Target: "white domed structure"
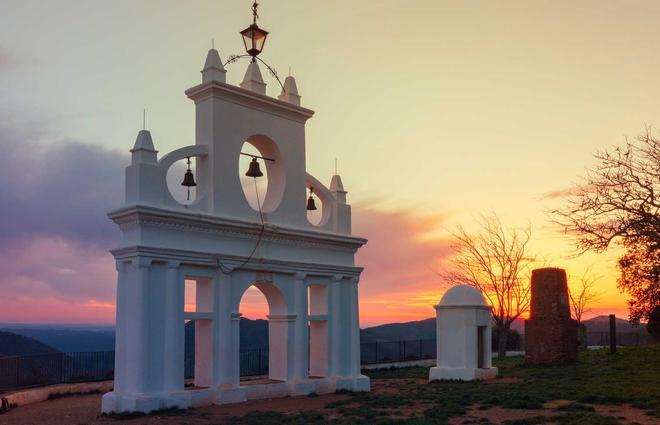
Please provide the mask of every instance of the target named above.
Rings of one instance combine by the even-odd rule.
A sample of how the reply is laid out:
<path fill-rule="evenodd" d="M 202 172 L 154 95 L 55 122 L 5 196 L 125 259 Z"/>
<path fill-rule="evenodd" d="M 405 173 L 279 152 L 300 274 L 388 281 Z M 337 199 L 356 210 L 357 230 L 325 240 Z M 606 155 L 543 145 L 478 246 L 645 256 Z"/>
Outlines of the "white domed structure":
<path fill-rule="evenodd" d="M 448 307 L 449 306 L 488 306 L 486 299 L 478 289 L 468 285 L 457 285 L 448 290 L 441 299 L 438 306 Z"/>
<path fill-rule="evenodd" d="M 490 379 L 497 376 L 497 368 L 492 367 L 492 359 L 491 338 L 492 328 L 491 309 L 482 293 L 477 289 L 468 285 L 459 285 L 449 289 L 435 307 L 436 315 L 437 365 L 429 371 L 429 381 L 438 380 L 469 380 Z"/>

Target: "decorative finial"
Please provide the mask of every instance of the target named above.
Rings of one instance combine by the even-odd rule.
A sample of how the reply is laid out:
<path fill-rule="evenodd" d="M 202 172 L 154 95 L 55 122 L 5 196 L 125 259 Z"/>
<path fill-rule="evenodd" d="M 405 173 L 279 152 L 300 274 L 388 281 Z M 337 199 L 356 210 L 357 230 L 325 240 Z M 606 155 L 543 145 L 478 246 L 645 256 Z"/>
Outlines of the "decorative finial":
<path fill-rule="evenodd" d="M 338 175 L 337 166 L 337 158 L 335 158 L 335 171 L 334 175 Z"/>
<path fill-rule="evenodd" d="M 146 108 L 143 108 L 143 130 L 146 130 Z"/>
<path fill-rule="evenodd" d="M 257 10 L 258 6 L 258 2 L 256 1 L 255 0 L 252 6 L 253 18 L 253 24 L 257 25 L 256 24 L 258 18 L 258 14 Z"/>
<path fill-rule="evenodd" d="M 212 49 L 215 49 L 214 44 L 214 38 L 212 38 Z"/>

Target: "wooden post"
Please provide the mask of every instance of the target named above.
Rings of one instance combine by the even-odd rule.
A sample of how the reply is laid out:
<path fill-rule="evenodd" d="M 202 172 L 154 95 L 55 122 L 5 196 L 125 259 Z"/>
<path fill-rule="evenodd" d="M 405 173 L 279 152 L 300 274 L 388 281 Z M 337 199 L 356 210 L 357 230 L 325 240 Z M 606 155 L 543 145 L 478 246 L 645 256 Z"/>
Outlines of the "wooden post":
<path fill-rule="evenodd" d="M 612 354 L 616 353 L 616 347 L 617 343 L 616 338 L 616 318 L 614 314 L 610 314 L 609 317 L 609 335 L 610 349 L 610 353 Z"/>

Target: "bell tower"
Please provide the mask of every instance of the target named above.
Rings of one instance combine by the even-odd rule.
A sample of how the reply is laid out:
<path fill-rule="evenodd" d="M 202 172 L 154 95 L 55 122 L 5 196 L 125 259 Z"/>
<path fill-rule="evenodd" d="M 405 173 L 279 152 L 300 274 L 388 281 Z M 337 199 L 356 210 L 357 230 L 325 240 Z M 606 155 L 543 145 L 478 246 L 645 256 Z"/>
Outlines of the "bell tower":
<path fill-rule="evenodd" d="M 368 241 L 351 234 L 351 210 L 341 178 L 333 175 L 329 189 L 306 170 L 305 125 L 315 112 L 302 106 L 295 78 L 287 77 L 277 98 L 268 96 L 260 64 L 272 71 L 259 57 L 268 33 L 257 26 L 255 1 L 253 24 L 241 32 L 248 55 L 230 57 L 230 63 L 249 56 L 250 60 L 240 86 L 226 83 L 227 70 L 217 49 L 209 49 L 201 74 L 201 83 L 184 92 L 195 104 L 195 142 L 160 156 L 149 130 L 140 131 L 131 151 L 131 163 L 126 168 L 126 204 L 108 214 L 123 234 L 121 245 L 112 250 L 117 270 L 117 307 L 114 389 L 102 398 L 102 412 L 148 412 L 159 409 L 239 402 L 251 399 L 329 393 L 339 390 L 370 391 L 370 379 L 361 374 L 358 295 L 358 283 L 362 268 L 355 264 L 355 252 Z M 268 302 L 268 329 L 267 384 L 242 385 L 240 341 L 241 299 L 250 286 L 262 292 Z M 252 157 L 247 176 L 259 180 L 264 166 L 268 176 L 267 191 L 254 210 L 243 192 L 238 168 L 241 155 Z M 170 167 L 180 160 L 197 163 L 195 169 L 189 165 L 182 177 L 182 186 L 197 189 L 195 198 L 180 204 L 169 191 L 166 178 Z M 187 326 L 195 327 L 194 358 L 186 358 L 185 335 Z M 195 284 L 195 309 L 187 310 L 185 282 Z M 307 212 L 317 208 L 316 200 L 320 201 L 321 221 L 313 225 L 307 218 Z M 258 150 L 258 155 L 241 151 L 246 142 Z M 184 379 L 193 378 L 195 387 L 184 389 Z M 194 361 L 194 373 L 188 373 L 184 365 Z"/>
<path fill-rule="evenodd" d="M 250 62 L 240 87 L 233 86 L 224 82 L 224 71 L 217 52 L 210 49 L 202 76 L 203 83 L 186 91 L 186 95 L 195 102 L 196 115 L 195 144 L 209 147 L 207 156 L 198 162 L 200 185 L 198 189 L 201 206 L 212 214 L 230 218 L 259 220 L 259 212 L 252 209 L 245 198 L 237 172 L 239 158 L 244 142 L 252 144 L 266 160 L 260 161 L 260 165 L 265 165 L 268 173 L 268 187 L 262 208 L 266 223 L 299 227 L 309 227 L 304 206 L 306 198 L 305 183 L 306 179 L 305 162 L 305 124 L 314 112 L 299 105 L 300 99 L 293 76 L 287 78 L 286 84 L 292 91 L 288 93 L 284 89 L 278 100 L 265 95 L 266 85 L 263 80 L 258 62 Z"/>

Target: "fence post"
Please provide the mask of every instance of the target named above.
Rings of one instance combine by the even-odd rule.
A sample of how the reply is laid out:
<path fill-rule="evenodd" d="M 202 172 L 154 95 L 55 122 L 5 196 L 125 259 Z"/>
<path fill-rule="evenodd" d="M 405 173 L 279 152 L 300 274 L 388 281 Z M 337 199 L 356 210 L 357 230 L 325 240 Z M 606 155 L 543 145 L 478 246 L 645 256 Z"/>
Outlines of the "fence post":
<path fill-rule="evenodd" d="M 63 383 L 64 381 L 64 352 L 61 352 L 60 355 L 60 372 L 59 383 Z"/>
<path fill-rule="evenodd" d="M 612 354 L 616 353 L 616 318 L 614 314 L 610 314 L 609 317 L 609 331 L 610 353 Z"/>

